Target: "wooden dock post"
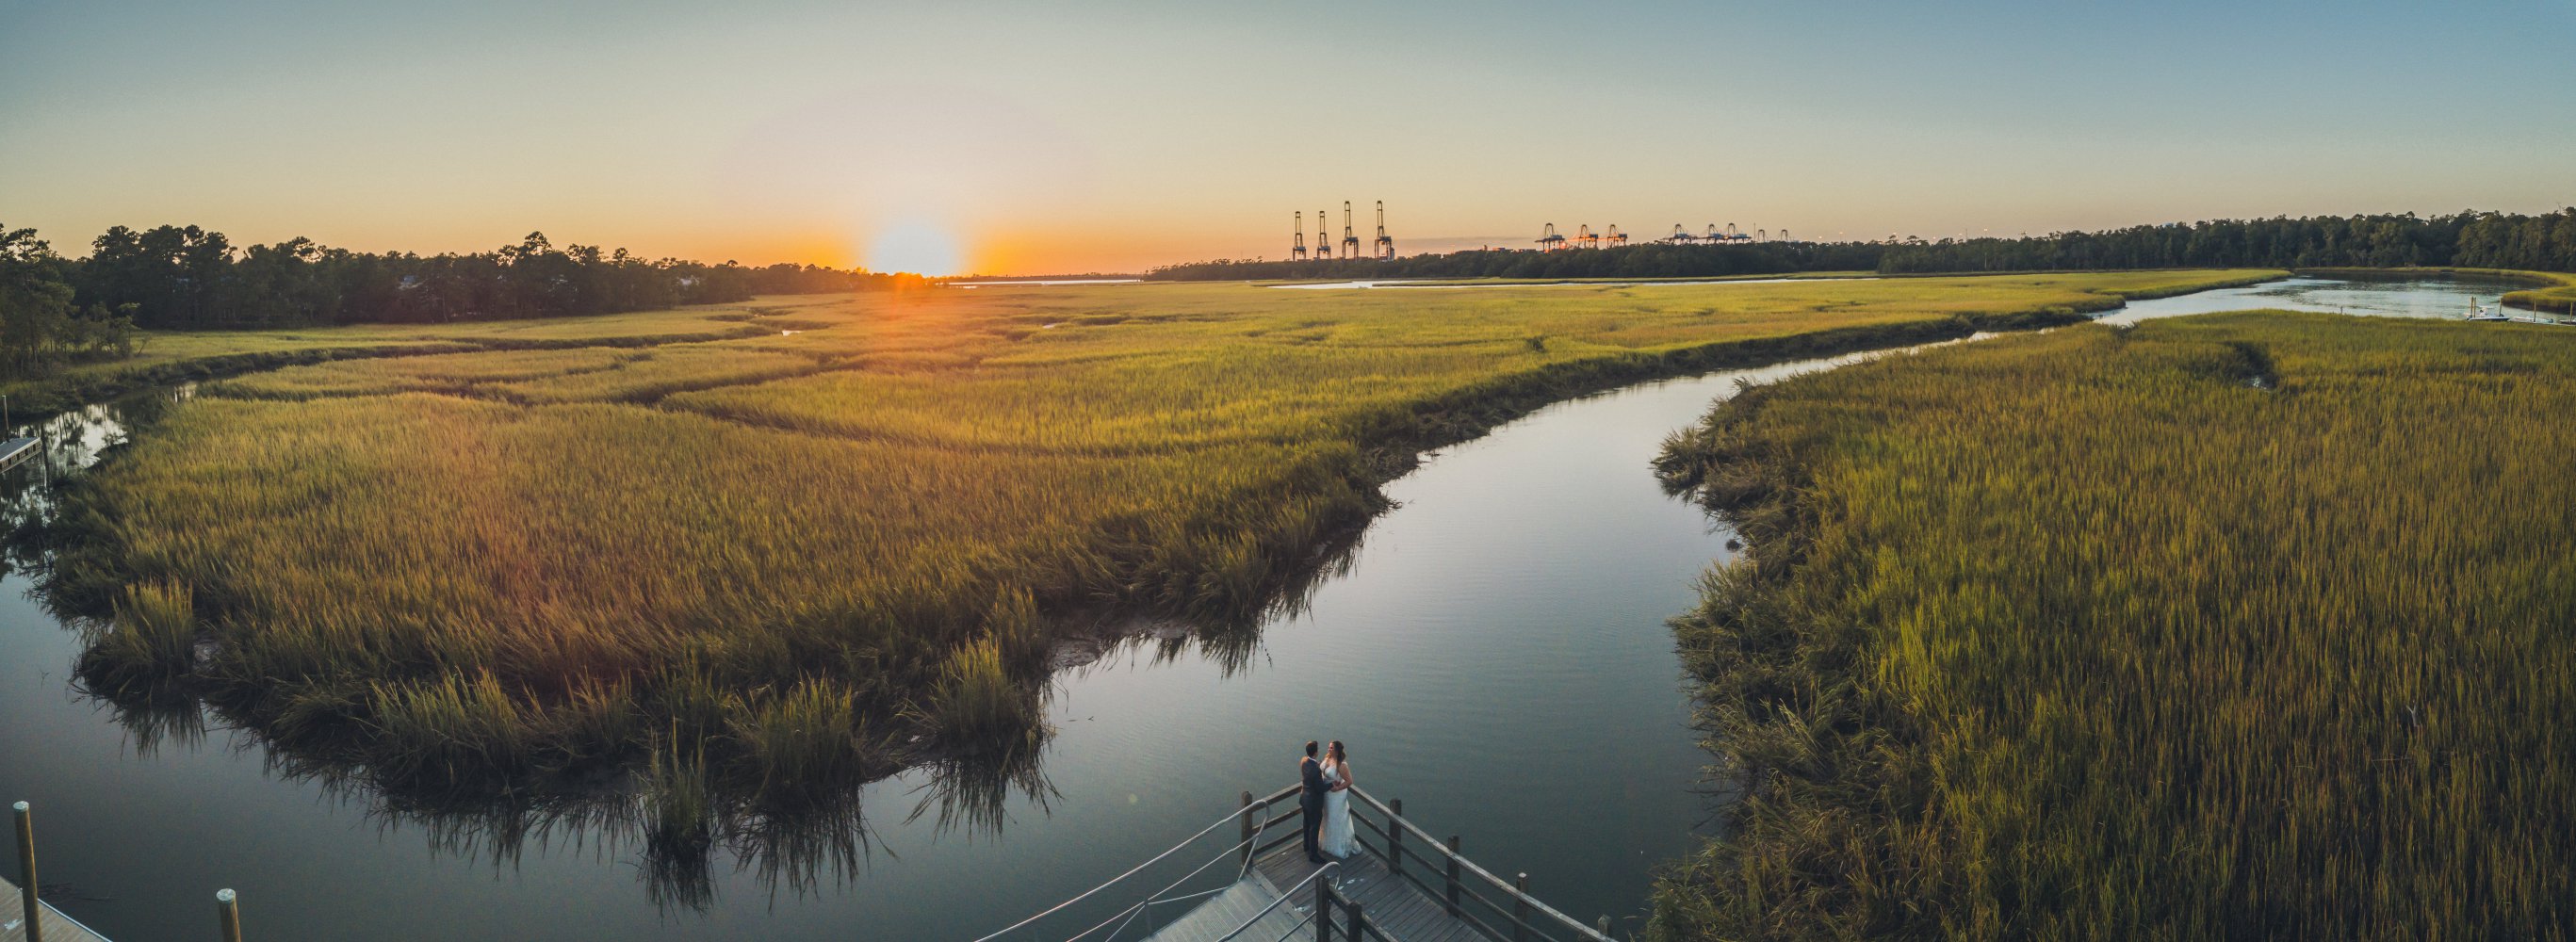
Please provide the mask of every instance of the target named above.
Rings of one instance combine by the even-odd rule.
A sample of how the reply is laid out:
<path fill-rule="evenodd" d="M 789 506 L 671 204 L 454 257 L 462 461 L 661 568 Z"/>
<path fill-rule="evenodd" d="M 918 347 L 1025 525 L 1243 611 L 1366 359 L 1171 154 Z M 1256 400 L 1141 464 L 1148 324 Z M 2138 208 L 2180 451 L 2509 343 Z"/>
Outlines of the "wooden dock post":
<path fill-rule="evenodd" d="M 1401 876 L 1403 871 L 1401 847 L 1403 806 L 1400 798 L 1390 800 L 1389 805 L 1390 810 L 1387 834 L 1388 847 L 1387 862 L 1391 874 Z"/>
<path fill-rule="evenodd" d="M 1597 917 L 1595 932 L 1604 938 L 1610 938 L 1612 921 L 1608 915 L 1604 914 Z"/>
<path fill-rule="evenodd" d="M 1528 875 L 1524 872 L 1516 875 L 1515 886 L 1513 939 L 1517 942 L 1526 942 L 1527 936 L 1528 902 Z"/>
<path fill-rule="evenodd" d="M 1452 834 L 1447 840 L 1448 852 L 1445 859 L 1446 881 L 1445 903 L 1447 915 L 1455 919 L 1460 913 L 1460 874 L 1459 853 L 1461 842 L 1460 836 Z"/>
<path fill-rule="evenodd" d="M 1347 918 L 1344 936 L 1351 942 L 1365 942 L 1364 927 L 1363 904 L 1355 899 L 1345 903 Z"/>
<path fill-rule="evenodd" d="M 1253 840 L 1255 833 L 1254 818 L 1256 814 L 1266 814 L 1266 808 L 1260 812 L 1256 812 L 1253 807 L 1253 799 L 1250 791 L 1241 791 L 1241 808 L 1240 837 L 1242 844 L 1241 856 L 1244 868 L 1249 868 L 1254 852 Z"/>
<path fill-rule="evenodd" d="M 1332 891 L 1328 879 L 1319 878 L 1315 881 L 1316 893 L 1315 906 L 1313 920 L 1316 927 L 1315 942 L 1332 942 Z"/>
<path fill-rule="evenodd" d="M 30 806 L 25 800 L 13 804 L 19 861 L 21 869 L 22 918 L 27 942 L 43 942 L 43 923 Z"/>
<path fill-rule="evenodd" d="M 234 890 L 228 888 L 217 891 L 216 896 L 219 923 L 223 942 L 241 942 L 242 937 L 236 895 Z"/>

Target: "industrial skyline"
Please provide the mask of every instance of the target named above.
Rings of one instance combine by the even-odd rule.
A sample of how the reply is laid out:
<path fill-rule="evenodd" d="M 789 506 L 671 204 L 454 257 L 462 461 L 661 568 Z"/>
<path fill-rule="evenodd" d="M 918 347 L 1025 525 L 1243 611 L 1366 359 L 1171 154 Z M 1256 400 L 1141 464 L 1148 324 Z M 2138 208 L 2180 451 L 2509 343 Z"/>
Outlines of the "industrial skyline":
<path fill-rule="evenodd" d="M 1275 214 L 1331 192 L 1389 197 L 1410 254 L 1433 246 L 1431 233 L 1490 234 L 1526 245 L 1538 221 L 1625 220 L 1640 237 L 1707 213 L 1782 222 L 1809 238 L 2091 229 L 2164 221 L 2369 212 L 2549 211 L 2571 200 L 2564 158 L 2576 148 L 2575 63 L 2557 47 L 2576 25 L 2576 4 L 2554 0 L 2458 5 L 2188 2 L 2104 7 L 2015 0 L 1847 11 L 1805 5 L 1649 2 L 1607 10 L 1551 4 L 1394 3 L 1341 11 L 1218 2 L 1179 17 L 1148 3 L 931 5 L 762 0 L 717 10 L 665 0 L 385 5 L 263 0 L 215 5 L 0 3 L 0 224 L 33 227 L 74 255 L 109 225 L 203 224 L 248 244 L 302 236 L 361 251 L 485 251 L 540 229 L 558 241 L 630 248 L 643 255 L 995 273 L 1138 269 L 1193 259 L 1281 255 Z M 1271 88 L 1321 49 L 1369 65 L 1371 94 L 1318 102 Z M 1530 71 L 1603 66 L 1634 80 L 1530 83 Z M 1280 146 L 1284 129 L 1323 137 L 1323 147 Z M 1349 251 L 1322 204 L 1334 256 Z"/>

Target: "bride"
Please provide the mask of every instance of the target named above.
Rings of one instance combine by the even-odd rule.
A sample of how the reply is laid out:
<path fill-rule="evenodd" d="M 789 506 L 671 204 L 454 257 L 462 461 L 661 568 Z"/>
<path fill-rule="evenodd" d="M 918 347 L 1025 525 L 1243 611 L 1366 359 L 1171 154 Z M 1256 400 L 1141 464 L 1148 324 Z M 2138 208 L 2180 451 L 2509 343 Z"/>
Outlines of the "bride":
<path fill-rule="evenodd" d="M 1355 784 L 1348 763 L 1347 752 L 1342 742 L 1336 739 L 1330 743 L 1322 772 L 1329 789 L 1324 798 L 1323 816 L 1318 842 L 1323 853 L 1337 859 L 1349 859 L 1359 852 L 1350 813 L 1350 789 Z"/>

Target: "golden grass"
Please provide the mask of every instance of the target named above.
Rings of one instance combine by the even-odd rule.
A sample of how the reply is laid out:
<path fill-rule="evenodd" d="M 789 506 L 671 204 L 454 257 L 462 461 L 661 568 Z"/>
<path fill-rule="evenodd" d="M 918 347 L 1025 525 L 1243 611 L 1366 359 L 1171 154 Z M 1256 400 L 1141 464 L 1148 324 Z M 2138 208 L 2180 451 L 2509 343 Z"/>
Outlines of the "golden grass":
<path fill-rule="evenodd" d="M 2576 673 L 2576 476 L 2576 331 L 2276 313 L 2152 320 L 2128 332 L 2090 326 L 1940 350 L 1797 379 L 1745 395 L 1669 445 L 1663 469 L 1736 517 L 1753 541 L 1752 563 L 1712 574 L 1701 611 L 1677 622 L 1686 658 L 1701 678 L 1709 742 L 1752 789 L 1721 838 L 1664 883 L 1658 916 L 1664 937 L 2539 938 L 2564 937 L 2576 841 Z"/>
<path fill-rule="evenodd" d="M 576 346 L 634 346 L 774 334 L 771 315 L 790 316 L 796 308 L 766 298 L 751 305 L 706 306 L 585 317 L 416 324 L 361 325 L 269 331 L 141 331 L 137 355 L 127 359 L 77 365 L 47 379 L 0 383 L 0 392 L 32 407 L 61 409 L 144 385 L 193 380 L 297 363 L 354 358 Z"/>
<path fill-rule="evenodd" d="M 2232 281 L 2244 272 L 2165 272 L 1742 285 L 1327 293 L 1202 284 L 895 293 L 746 311 L 799 333 L 633 350 L 494 352 L 324 364 L 241 378 L 180 409 L 91 482 L 83 498 L 91 545 L 66 557 L 58 597 L 95 602 L 134 582 L 186 587 L 220 652 L 193 682 L 245 722 L 268 728 L 343 713 L 370 733 L 315 735 L 370 766 L 467 784 L 474 758 L 438 743 L 480 740 L 493 723 L 517 723 L 522 734 L 492 743 L 490 776 L 506 780 L 670 750 L 662 729 L 706 741 L 709 774 L 737 784 L 880 762 L 904 725 L 943 736 L 1013 740 L 1039 717 L 1034 691 L 1061 620 L 1088 611 L 1155 613 L 1220 627 L 1249 624 L 1316 562 L 1315 549 L 1374 513 L 1390 455 L 1471 431 L 1553 397 L 1722 363 L 1958 335 L 1975 326 L 2115 306 L 2108 293 Z M 122 654 L 100 647 L 84 672 L 116 673 Z"/>

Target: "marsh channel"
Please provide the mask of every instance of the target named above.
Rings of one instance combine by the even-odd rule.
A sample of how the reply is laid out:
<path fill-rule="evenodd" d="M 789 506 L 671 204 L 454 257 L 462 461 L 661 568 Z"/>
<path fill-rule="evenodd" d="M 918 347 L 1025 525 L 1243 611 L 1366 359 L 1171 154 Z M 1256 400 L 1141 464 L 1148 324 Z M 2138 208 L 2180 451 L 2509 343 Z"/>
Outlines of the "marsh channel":
<path fill-rule="evenodd" d="M 19 548 L 0 596 L 0 800 L 34 803 L 49 901 L 114 939 L 212 938 L 212 893 L 236 888 L 253 938 L 972 939 L 1102 882 L 1235 809 L 1240 791 L 1266 792 L 1293 782 L 1298 747 L 1308 739 L 1345 739 L 1361 784 L 1437 832 L 1461 834 L 1467 854 L 1498 873 L 1529 872 L 1533 893 L 1583 920 L 1606 913 L 1627 930 L 1639 925 L 1654 868 L 1691 850 L 1723 796 L 1708 792 L 1667 618 L 1692 606 L 1694 578 L 1731 554 L 1729 528 L 1661 492 L 1647 465 L 1663 438 L 1739 388 L 1852 361 L 1851 357 L 1661 381 L 1558 404 L 1428 458 L 1386 489 L 1399 506 L 1378 519 L 1299 610 L 1268 623 L 1247 663 L 1180 645 L 1132 644 L 1062 673 L 1052 694 L 1042 793 L 1014 792 L 999 823 L 942 821 L 932 771 L 908 772 L 866 788 L 863 850 L 855 857 L 754 861 L 719 848 L 702 906 L 656 892 L 632 828 L 613 822 L 397 812 L 364 790 L 297 773 L 243 732 L 217 728 L 146 742 L 70 682 L 81 635 L 31 597 L 41 555 Z M 2492 299 L 2503 287 L 2445 280 L 2357 281 L 2302 278 L 2131 304 L 2113 320 L 2263 307 L 2406 316 L 2456 316 L 2472 292 Z M 7 475 L 12 523 L 45 511 L 48 481 L 73 472 L 185 393 L 166 390 L 52 419 L 47 454 Z"/>

